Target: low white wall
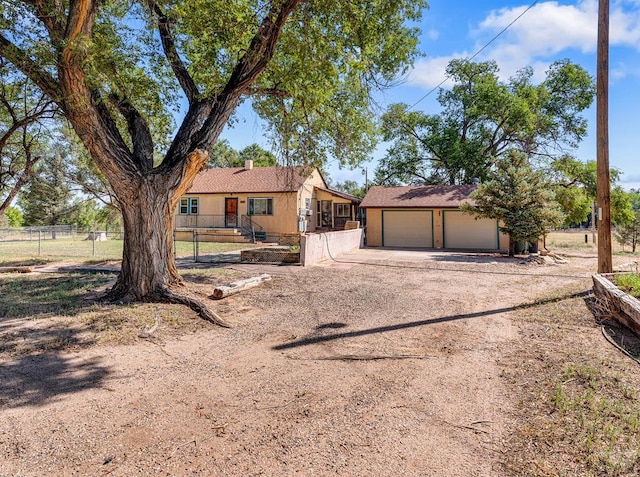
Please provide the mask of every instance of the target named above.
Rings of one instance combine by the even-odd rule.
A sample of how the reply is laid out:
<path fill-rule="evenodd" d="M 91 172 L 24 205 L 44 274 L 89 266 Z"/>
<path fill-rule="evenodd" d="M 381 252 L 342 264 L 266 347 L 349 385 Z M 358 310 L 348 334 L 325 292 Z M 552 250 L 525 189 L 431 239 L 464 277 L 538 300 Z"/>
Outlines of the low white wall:
<path fill-rule="evenodd" d="M 326 259 L 334 258 L 342 254 L 361 247 L 363 239 L 363 228 L 350 230 L 307 234 L 301 236 L 300 246 L 301 258 L 300 256 L 302 266 L 309 266 Z"/>

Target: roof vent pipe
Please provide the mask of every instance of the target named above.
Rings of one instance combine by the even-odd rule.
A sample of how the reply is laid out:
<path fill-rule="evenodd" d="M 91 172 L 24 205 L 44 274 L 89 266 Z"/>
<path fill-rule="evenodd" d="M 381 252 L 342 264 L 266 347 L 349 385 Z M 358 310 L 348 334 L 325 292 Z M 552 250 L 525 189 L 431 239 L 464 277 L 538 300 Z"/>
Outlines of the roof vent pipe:
<path fill-rule="evenodd" d="M 245 160 L 245 169 L 248 170 L 252 170 L 253 166 L 253 160 Z"/>

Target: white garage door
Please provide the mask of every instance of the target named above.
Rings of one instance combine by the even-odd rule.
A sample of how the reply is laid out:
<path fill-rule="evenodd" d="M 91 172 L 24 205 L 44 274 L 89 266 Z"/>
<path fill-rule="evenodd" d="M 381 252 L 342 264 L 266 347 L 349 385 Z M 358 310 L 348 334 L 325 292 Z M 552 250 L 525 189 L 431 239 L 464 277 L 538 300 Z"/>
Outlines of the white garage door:
<path fill-rule="evenodd" d="M 404 211 L 382 211 L 383 231 L 383 246 L 396 247 L 405 247 L 428 248 L 433 247 L 433 212 L 422 210 L 408 210 Z"/>
<path fill-rule="evenodd" d="M 494 250 L 499 248 L 498 237 L 498 230 L 497 221 L 493 219 L 476 219 L 472 216 L 465 214 L 460 211 L 443 211 L 444 225 L 444 247 L 455 249 L 483 249 Z"/>

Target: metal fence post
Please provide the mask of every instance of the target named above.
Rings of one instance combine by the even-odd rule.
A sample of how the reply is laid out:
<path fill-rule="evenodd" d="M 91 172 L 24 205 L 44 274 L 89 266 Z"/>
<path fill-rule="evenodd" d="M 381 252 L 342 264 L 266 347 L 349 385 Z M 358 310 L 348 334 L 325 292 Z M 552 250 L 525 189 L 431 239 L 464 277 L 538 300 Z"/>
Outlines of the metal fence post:
<path fill-rule="evenodd" d="M 89 232 L 93 235 L 91 235 L 92 239 L 92 256 L 95 256 L 96 241 L 96 237 L 95 233 L 97 232 Z"/>
<path fill-rule="evenodd" d="M 42 229 L 38 228 L 38 256 L 42 255 L 41 254 L 41 230 Z"/>
<path fill-rule="evenodd" d="M 193 232 L 193 248 L 194 262 L 197 262 L 198 256 L 198 252 L 197 247 L 198 249 L 197 242 L 197 232 L 195 229 Z"/>

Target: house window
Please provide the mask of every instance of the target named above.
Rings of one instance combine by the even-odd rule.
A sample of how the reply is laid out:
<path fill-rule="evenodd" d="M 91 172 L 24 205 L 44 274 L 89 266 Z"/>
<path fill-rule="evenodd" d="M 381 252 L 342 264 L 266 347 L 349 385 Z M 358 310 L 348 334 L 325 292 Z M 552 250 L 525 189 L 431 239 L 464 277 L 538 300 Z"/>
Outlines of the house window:
<path fill-rule="evenodd" d="M 190 198 L 184 197 L 180 199 L 179 214 L 182 215 L 198 215 L 199 202 L 198 198 Z"/>
<path fill-rule="evenodd" d="M 248 198 L 248 215 L 273 215 L 273 198 Z"/>
<path fill-rule="evenodd" d="M 351 204 L 345 203 L 339 203 L 335 204 L 335 216 L 338 217 L 350 217 L 351 215 Z"/>

